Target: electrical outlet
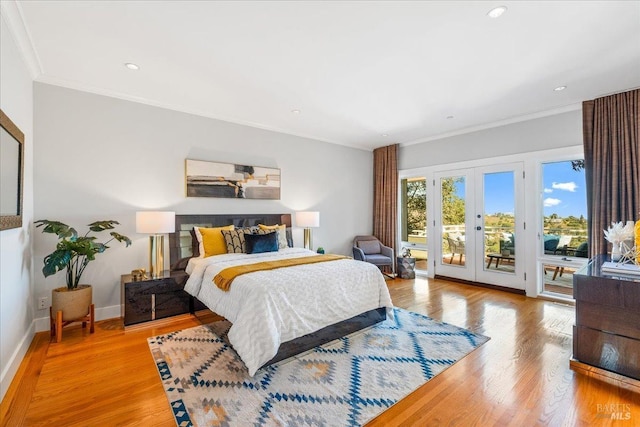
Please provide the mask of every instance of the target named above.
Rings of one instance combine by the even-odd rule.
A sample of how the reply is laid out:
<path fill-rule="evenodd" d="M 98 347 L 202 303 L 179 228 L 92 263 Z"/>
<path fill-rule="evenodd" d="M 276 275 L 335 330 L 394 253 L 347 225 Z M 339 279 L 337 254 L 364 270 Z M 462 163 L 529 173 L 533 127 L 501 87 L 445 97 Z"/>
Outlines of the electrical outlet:
<path fill-rule="evenodd" d="M 42 310 L 47 308 L 48 298 L 46 297 L 40 297 L 38 300 L 38 309 Z"/>

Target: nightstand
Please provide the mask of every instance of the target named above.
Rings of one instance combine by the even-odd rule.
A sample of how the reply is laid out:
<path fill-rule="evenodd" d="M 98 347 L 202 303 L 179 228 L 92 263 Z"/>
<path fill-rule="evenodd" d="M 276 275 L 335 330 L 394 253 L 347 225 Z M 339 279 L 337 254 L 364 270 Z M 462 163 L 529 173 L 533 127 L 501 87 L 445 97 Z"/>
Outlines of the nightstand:
<path fill-rule="evenodd" d="M 121 275 L 121 290 L 122 314 L 125 326 L 168 317 L 190 312 L 190 295 L 183 290 L 188 276 L 184 271 L 171 272 L 165 270 L 162 276 L 157 278 L 133 281 L 130 274 Z"/>

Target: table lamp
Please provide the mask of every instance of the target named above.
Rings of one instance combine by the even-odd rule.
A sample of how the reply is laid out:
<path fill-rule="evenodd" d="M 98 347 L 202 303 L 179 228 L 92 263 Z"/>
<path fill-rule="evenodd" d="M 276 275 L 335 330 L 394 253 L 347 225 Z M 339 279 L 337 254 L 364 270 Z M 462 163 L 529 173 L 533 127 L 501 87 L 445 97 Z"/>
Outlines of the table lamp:
<path fill-rule="evenodd" d="M 175 212 L 157 211 L 142 211 L 136 213 L 136 233 L 150 234 L 149 249 L 150 264 L 149 271 L 151 278 L 158 278 L 162 276 L 164 268 L 164 234 L 175 232 Z"/>
<path fill-rule="evenodd" d="M 315 228 L 319 227 L 319 212 L 315 211 L 304 211 L 300 212 L 296 212 L 296 226 L 304 228 L 304 248 L 312 250 L 312 233 L 311 228 Z"/>

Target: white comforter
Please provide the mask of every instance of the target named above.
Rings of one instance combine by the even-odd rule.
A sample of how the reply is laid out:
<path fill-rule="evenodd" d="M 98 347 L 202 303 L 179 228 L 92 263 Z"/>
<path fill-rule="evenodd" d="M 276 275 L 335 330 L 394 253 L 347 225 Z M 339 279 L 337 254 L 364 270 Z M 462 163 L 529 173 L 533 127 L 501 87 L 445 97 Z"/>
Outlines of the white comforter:
<path fill-rule="evenodd" d="M 279 251 L 259 254 L 228 254 L 191 259 L 186 270 L 190 275 L 184 289 L 207 305 L 211 310 L 233 323 L 227 337 L 248 368 L 249 374 L 253 376 L 258 368 L 275 356 L 281 343 L 297 338 L 337 322 L 348 319 L 366 311 L 381 307 L 392 307 L 391 299 L 383 276 L 377 267 L 369 263 L 346 259 L 250 273 L 235 278 L 228 292 L 220 290 L 213 282 L 214 276 L 225 268 L 236 265 L 280 259 L 316 255 L 311 251 L 300 248 L 286 248 Z"/>

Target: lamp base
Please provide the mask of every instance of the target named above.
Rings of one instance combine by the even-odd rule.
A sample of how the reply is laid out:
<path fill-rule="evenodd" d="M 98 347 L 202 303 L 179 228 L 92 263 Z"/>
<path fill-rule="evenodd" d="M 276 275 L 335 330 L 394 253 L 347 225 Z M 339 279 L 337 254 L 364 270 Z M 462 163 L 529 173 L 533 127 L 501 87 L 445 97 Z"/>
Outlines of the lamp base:
<path fill-rule="evenodd" d="M 311 228 L 304 228 L 304 248 L 307 249 L 312 250 L 312 232 Z"/>
<path fill-rule="evenodd" d="M 149 252 L 150 262 L 149 273 L 151 278 L 158 278 L 162 277 L 164 269 L 164 235 L 151 235 L 150 238 Z"/>

